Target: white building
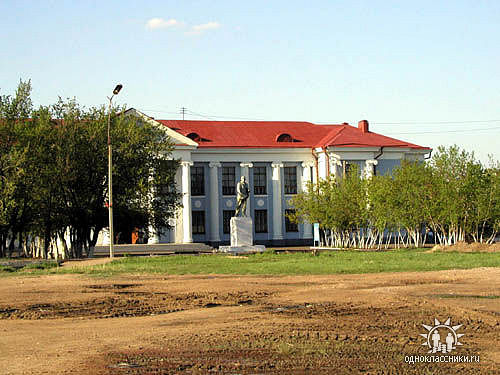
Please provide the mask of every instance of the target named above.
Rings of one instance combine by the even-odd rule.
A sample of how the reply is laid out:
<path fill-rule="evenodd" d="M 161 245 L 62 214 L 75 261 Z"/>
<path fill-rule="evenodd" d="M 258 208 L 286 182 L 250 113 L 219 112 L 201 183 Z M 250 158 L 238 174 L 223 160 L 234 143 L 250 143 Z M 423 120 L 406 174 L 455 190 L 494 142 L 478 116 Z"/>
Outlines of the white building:
<path fill-rule="evenodd" d="M 235 187 L 241 176 L 246 176 L 251 190 L 247 209 L 254 222 L 254 239 L 257 244 L 275 245 L 312 244 L 312 224 L 292 224 L 286 218 L 285 213 L 293 208 L 290 203 L 290 198 L 302 189 L 309 180 L 314 182 L 331 174 L 341 174 L 346 172 L 353 163 L 358 164 L 364 175 L 388 173 L 403 160 L 423 160 L 431 149 L 370 132 L 368 121 L 362 120 L 356 128 L 346 123 L 335 125 L 318 125 L 306 122 L 162 120 L 155 120 L 132 108 L 126 112 L 163 128 L 175 143 L 173 157 L 182 161 L 176 179 L 178 187 L 182 193 L 182 207 L 175 221 L 174 229 L 161 236 L 154 235 L 149 239 L 150 243 L 174 242 L 179 243 L 204 242 L 216 246 L 222 243 L 229 243 L 229 221 L 234 212 L 236 200 Z"/>

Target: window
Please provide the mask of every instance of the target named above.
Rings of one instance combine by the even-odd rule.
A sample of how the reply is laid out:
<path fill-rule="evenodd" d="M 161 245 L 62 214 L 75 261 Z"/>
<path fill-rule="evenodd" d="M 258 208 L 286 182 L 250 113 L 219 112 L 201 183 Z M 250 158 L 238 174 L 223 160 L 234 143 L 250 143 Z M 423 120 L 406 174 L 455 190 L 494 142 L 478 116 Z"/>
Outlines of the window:
<path fill-rule="evenodd" d="M 343 161 L 343 177 L 347 177 L 352 174 L 356 169 L 358 176 L 361 176 L 361 169 L 359 163 L 358 163 L 355 161 Z"/>
<path fill-rule="evenodd" d="M 204 187 L 205 183 L 204 182 L 204 167 L 202 166 L 194 166 L 190 168 L 191 170 L 191 195 L 194 196 L 200 196 L 205 194 Z"/>
<path fill-rule="evenodd" d="M 263 195 L 267 194 L 266 187 L 267 184 L 266 167 L 262 166 L 258 167 L 254 167 L 253 170 L 254 182 L 253 180 L 254 186 L 254 194 L 257 195 Z"/>
<path fill-rule="evenodd" d="M 230 220 L 234 215 L 235 211 L 233 210 L 224 210 L 223 213 L 223 233 L 225 234 L 229 234 L 230 232 Z"/>
<path fill-rule="evenodd" d="M 298 232 L 298 224 L 291 222 L 289 218 L 288 219 L 288 215 L 296 213 L 294 209 L 286 209 L 285 212 L 285 226 L 286 232 Z"/>
<path fill-rule="evenodd" d="M 205 234 L 205 211 L 192 211 L 192 233 L 195 234 Z"/>
<path fill-rule="evenodd" d="M 187 137 L 193 140 L 194 141 L 200 141 L 201 137 L 196 133 L 192 132 L 187 135 Z"/>
<path fill-rule="evenodd" d="M 277 138 L 277 142 L 293 142 L 293 139 L 291 135 L 286 133 L 282 133 L 284 134 L 280 134 Z"/>
<path fill-rule="evenodd" d="M 225 195 L 235 195 L 235 167 L 227 166 L 223 167 L 222 168 L 222 194 Z"/>
<path fill-rule="evenodd" d="M 267 233 L 268 231 L 267 218 L 267 210 L 255 210 L 254 214 L 255 222 L 255 232 L 258 233 Z"/>
<path fill-rule="evenodd" d="M 284 167 L 284 190 L 285 194 L 297 194 L 297 168 L 295 167 Z"/>

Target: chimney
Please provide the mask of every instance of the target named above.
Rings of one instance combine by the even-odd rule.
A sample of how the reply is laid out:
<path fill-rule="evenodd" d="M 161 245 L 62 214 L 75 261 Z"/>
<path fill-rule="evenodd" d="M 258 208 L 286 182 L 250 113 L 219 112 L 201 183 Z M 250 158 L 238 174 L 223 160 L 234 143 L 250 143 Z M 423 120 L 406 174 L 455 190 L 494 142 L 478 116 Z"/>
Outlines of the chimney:
<path fill-rule="evenodd" d="M 362 120 L 358 122 L 358 129 L 365 133 L 369 132 L 369 124 L 367 120 Z"/>

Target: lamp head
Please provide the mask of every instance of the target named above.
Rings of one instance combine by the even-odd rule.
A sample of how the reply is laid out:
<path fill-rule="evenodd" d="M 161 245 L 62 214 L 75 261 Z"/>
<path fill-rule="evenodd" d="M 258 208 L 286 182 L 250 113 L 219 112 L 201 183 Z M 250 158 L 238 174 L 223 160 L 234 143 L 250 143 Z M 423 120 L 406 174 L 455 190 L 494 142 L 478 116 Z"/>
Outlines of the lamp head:
<path fill-rule="evenodd" d="M 119 93 L 123 86 L 121 85 L 123 84 L 118 84 L 113 91 L 113 94 L 116 95 Z"/>

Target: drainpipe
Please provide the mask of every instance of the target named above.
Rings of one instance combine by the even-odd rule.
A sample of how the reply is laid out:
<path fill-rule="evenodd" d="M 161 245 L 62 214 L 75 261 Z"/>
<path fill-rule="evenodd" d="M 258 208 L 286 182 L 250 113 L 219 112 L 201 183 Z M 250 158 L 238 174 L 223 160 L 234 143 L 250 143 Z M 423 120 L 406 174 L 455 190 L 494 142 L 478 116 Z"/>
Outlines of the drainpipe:
<path fill-rule="evenodd" d="M 428 155 L 429 156 L 424 157 L 424 160 L 427 160 L 431 158 L 432 152 L 434 150 L 431 149 Z"/>
<path fill-rule="evenodd" d="M 377 160 L 383 153 L 384 146 L 381 146 L 379 152 L 379 154 L 373 158 L 375 159 L 373 160 Z"/>

